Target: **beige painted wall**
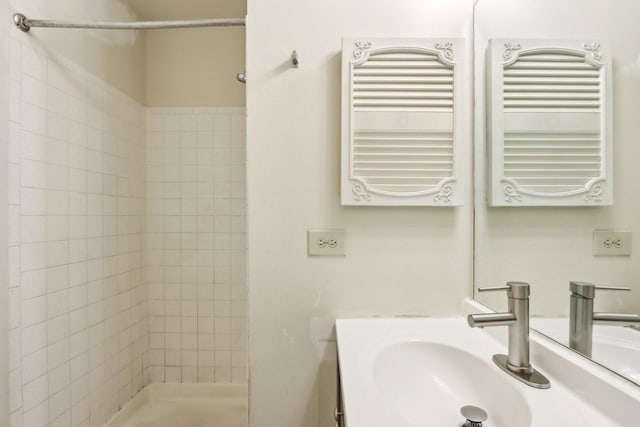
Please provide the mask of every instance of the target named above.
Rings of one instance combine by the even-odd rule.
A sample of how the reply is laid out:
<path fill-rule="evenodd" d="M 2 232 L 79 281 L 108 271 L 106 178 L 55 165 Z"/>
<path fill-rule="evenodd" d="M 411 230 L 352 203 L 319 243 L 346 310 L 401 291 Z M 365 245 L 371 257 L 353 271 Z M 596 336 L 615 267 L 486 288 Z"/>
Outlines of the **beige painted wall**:
<path fill-rule="evenodd" d="M 30 37 L 45 50 L 56 52 L 76 63 L 95 76 L 140 102 L 144 102 L 145 80 L 145 35 L 141 32 L 124 31 L 49 29 L 36 29 L 23 36 Z M 47 19 L 107 21 L 111 20 L 124 21 L 136 20 L 135 16 L 128 6 L 120 0 L 94 0 L 90 1 L 68 0 L 51 1 L 33 0 L 11 0 L 12 11 L 22 13 L 35 19 Z"/>
<path fill-rule="evenodd" d="M 146 66 L 146 105 L 152 107 L 170 106 L 175 107 L 236 107 L 245 105 L 245 86 L 236 80 L 237 73 L 245 71 L 245 29 L 241 27 L 213 28 L 150 31 L 147 35 Z"/>
<path fill-rule="evenodd" d="M 236 80 L 236 74 L 245 71 L 245 28 L 239 27 L 211 28 L 151 31 L 147 33 L 146 68 L 146 105 L 150 107 L 240 107 L 245 106 L 245 85 Z M 246 16 L 247 6 L 245 0 L 189 0 L 189 7 L 184 7 L 184 3 L 171 0 L 126 0 L 139 14 L 143 19 L 194 19 L 217 18 L 237 18 Z"/>
<path fill-rule="evenodd" d="M 335 318 L 381 314 L 446 315 L 460 313 L 463 298 L 470 293 L 472 252 L 472 213 L 471 190 L 465 196 L 462 208 L 422 208 L 340 207 L 339 189 L 341 37 L 462 37 L 468 39 L 466 55 L 470 58 L 472 0 L 349 0 L 270 0 L 249 0 L 249 22 L 247 37 L 249 79 L 247 97 L 248 130 L 247 149 L 248 161 L 250 422 L 250 426 L 334 427 L 333 412 L 335 405 Z M 307 257 L 306 230 L 326 227 L 347 229 L 346 257 Z M 471 171 L 471 117 L 466 117 L 463 139 L 464 170 Z M 300 52 L 301 68 L 293 69 L 289 62 L 292 49 Z M 469 88 L 464 99 L 470 104 L 471 94 Z M 469 176 L 464 185 L 471 188 Z"/>
<path fill-rule="evenodd" d="M 131 6 L 141 19 L 148 20 L 181 19 L 229 18 L 245 16 L 247 8 L 245 0 L 190 0 L 186 1 L 166 0 L 123 0 L 127 5 Z"/>
<path fill-rule="evenodd" d="M 4 426 L 9 425 L 9 374 L 8 317 L 8 267 L 8 211 L 6 202 L 8 198 L 8 176 L 7 172 L 8 160 L 9 133 L 8 129 L 9 85 L 9 42 L 8 19 L 0 19 L 0 167 L 3 172 L 0 176 L 0 200 L 5 201 L 0 206 L 0 314 L 0 364 L 0 425 Z M 9 14 L 9 8 L 6 2 L 0 2 L 0 16 L 6 18 Z"/>

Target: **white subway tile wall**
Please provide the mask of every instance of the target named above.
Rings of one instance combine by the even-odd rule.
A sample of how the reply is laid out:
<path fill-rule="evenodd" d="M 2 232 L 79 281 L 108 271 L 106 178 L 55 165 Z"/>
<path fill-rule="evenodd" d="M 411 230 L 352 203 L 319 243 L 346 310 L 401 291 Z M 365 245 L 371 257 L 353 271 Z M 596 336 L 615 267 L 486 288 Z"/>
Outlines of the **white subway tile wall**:
<path fill-rule="evenodd" d="M 150 108 L 147 113 L 147 213 L 148 223 L 147 244 L 150 328 L 150 362 L 152 382 L 198 382 L 247 383 L 246 265 L 245 118 L 244 108 Z"/>
<path fill-rule="evenodd" d="M 146 363 L 149 345 L 147 295 L 143 272 L 145 237 L 145 108 L 65 60 L 40 49 L 37 41 L 21 37 L 11 39 L 10 197 L 10 279 L 11 425 L 28 427 L 55 426 L 100 426 L 145 385 Z"/>
<path fill-rule="evenodd" d="M 245 111 L 237 108 L 148 109 L 76 66 L 41 49 L 37 41 L 19 35 L 11 40 L 9 205 L 10 391 L 11 427 L 100 427 L 143 386 L 152 382 L 247 382 L 245 134 Z"/>

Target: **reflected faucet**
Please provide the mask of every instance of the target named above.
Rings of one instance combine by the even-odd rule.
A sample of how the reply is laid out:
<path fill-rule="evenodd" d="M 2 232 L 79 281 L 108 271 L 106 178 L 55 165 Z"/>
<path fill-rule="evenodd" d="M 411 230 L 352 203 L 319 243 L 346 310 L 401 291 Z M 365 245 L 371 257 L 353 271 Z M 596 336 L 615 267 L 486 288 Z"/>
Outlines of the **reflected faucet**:
<path fill-rule="evenodd" d="M 545 389 L 550 387 L 549 380 L 543 375 L 532 367 L 530 363 L 529 340 L 529 303 L 530 287 L 528 283 L 522 282 L 507 282 L 507 287 L 485 288 L 478 288 L 479 292 L 489 291 L 506 290 L 508 298 L 508 312 L 502 313 L 472 314 L 467 317 L 469 326 L 482 328 L 486 326 L 508 326 L 508 355 L 496 354 L 491 358 L 501 369 L 517 379 L 532 387 Z"/>
<path fill-rule="evenodd" d="M 588 357 L 592 357 L 593 324 L 599 324 L 625 326 L 636 325 L 640 325 L 640 316 L 636 314 L 608 313 L 598 313 L 594 312 L 594 299 L 596 290 L 630 291 L 630 288 L 618 287 L 600 287 L 589 283 L 572 281 L 570 284 L 571 295 L 570 300 L 570 316 L 569 341 L 570 347 Z"/>

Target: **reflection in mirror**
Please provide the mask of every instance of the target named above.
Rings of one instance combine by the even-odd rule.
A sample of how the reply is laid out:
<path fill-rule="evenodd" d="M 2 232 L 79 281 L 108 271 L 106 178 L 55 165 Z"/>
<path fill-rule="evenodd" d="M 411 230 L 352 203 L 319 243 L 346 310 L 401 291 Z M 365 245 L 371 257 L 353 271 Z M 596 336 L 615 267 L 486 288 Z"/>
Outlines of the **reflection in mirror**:
<path fill-rule="evenodd" d="M 531 284 L 531 327 L 580 352 L 640 385 L 640 329 L 637 322 L 640 311 L 640 263 L 635 253 L 621 255 L 640 248 L 640 119 L 640 28 L 637 24 L 640 8 L 638 0 L 519 0 L 515 2 L 500 0 L 478 0 L 475 9 L 475 204 L 475 287 L 500 286 L 509 281 L 524 281 Z M 601 43 L 600 60 L 612 64 L 612 109 L 600 100 L 603 77 L 595 75 L 596 82 L 577 78 L 594 71 L 569 62 L 558 65 L 558 58 L 550 56 L 519 71 L 526 79 L 517 83 L 519 89 L 527 94 L 527 102 L 518 113 L 540 113 L 537 96 L 554 101 L 553 116 L 544 116 L 547 122 L 528 127 L 527 157 L 517 157 L 516 167 L 544 175 L 544 185 L 559 185 L 550 180 L 549 169 L 561 169 L 556 181 L 577 176 L 566 171 L 573 168 L 585 176 L 592 172 L 590 164 L 603 160 L 606 151 L 588 144 L 595 134 L 607 131 L 597 115 L 612 115 L 613 163 L 604 162 L 606 175 L 613 179 L 612 205 L 604 206 L 518 206 L 498 207 L 488 202 L 489 159 L 493 159 L 487 139 L 497 132 L 504 136 L 505 129 L 491 129 L 492 117 L 488 117 L 488 90 L 494 82 L 487 82 L 487 51 L 492 39 L 513 40 L 533 39 L 546 41 L 548 45 L 569 40 L 588 48 Z M 505 299 L 490 293 L 476 294 L 476 299 L 497 311 L 505 310 Z M 572 117 L 587 112 L 592 113 L 591 128 L 567 126 Z M 530 146 L 560 151 L 547 157 L 540 157 Z M 555 126 L 572 135 L 563 139 L 548 134 Z M 597 289 L 599 287 L 629 287 L 630 291 Z M 509 154 L 503 146 L 500 155 Z M 573 164 L 562 157 L 571 157 Z M 609 231 L 630 232 L 618 234 Z"/>

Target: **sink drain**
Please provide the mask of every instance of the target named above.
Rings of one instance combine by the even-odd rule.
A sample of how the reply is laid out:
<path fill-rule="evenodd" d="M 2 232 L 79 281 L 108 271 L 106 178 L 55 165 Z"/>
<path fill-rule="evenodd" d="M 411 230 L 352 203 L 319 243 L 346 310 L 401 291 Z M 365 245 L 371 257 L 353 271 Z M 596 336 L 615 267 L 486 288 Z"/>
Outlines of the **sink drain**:
<path fill-rule="evenodd" d="M 460 411 L 462 415 L 467 419 L 463 427 L 482 427 L 482 423 L 488 419 L 487 413 L 482 409 L 475 406 L 468 405 L 462 407 Z"/>

